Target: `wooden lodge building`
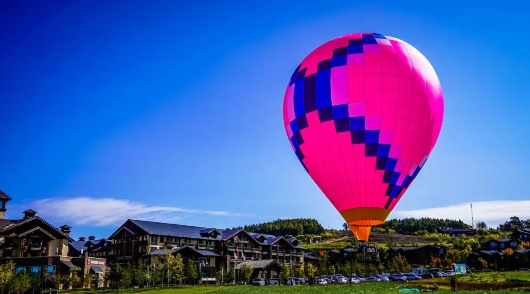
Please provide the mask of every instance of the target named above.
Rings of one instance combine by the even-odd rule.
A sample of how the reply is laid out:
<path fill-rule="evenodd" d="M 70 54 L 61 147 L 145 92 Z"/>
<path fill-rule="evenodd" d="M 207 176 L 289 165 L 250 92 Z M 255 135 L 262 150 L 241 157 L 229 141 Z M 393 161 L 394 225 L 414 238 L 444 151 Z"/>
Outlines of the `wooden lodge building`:
<path fill-rule="evenodd" d="M 152 265 L 153 256 L 166 254 L 168 252 L 179 254 L 186 259 L 192 259 L 200 270 L 204 281 L 208 281 L 215 277 L 216 271 L 222 264 L 227 271 L 233 269 L 238 270 L 243 263 L 255 269 L 256 275 L 267 277 L 276 276 L 279 272 L 279 267 L 286 264 L 292 266 L 302 266 L 304 262 L 304 248 L 300 246 L 295 238 L 289 239 L 279 236 L 247 232 L 243 230 L 223 230 L 201 227 L 129 219 L 123 224 L 107 239 L 97 240 L 91 237 L 88 241 L 82 240 L 73 242 L 71 251 L 77 254 L 85 254 L 91 257 L 106 258 L 109 264 L 122 264 L 133 263 L 148 267 Z"/>
<path fill-rule="evenodd" d="M 53 274 L 69 275 L 76 271 L 81 277 L 88 273 L 93 275 L 94 286 L 103 286 L 104 273 L 106 269 L 106 259 L 83 256 L 74 257 L 68 255 L 70 244 L 73 240 L 70 236 L 70 226 L 66 225 L 57 228 L 38 216 L 36 211 L 29 209 L 25 211 L 21 219 L 5 219 L 6 205 L 12 198 L 0 190 L 0 263 L 14 262 L 16 273 L 24 272 L 42 277 L 46 274 L 55 275 Z"/>

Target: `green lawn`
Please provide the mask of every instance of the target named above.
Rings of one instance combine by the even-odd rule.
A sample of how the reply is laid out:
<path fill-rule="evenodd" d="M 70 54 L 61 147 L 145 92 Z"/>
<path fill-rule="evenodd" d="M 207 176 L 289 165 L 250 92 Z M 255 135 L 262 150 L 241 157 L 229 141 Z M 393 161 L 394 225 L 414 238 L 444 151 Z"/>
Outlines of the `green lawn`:
<path fill-rule="evenodd" d="M 455 276 L 457 279 L 457 287 L 461 289 L 474 290 L 484 289 L 497 290 L 505 289 L 526 288 L 530 289 L 530 272 L 489 272 L 485 273 L 478 273 L 474 274 L 472 273 L 460 276 Z M 427 287 L 436 283 L 441 289 L 450 289 L 450 283 L 449 278 L 439 278 L 437 279 L 432 279 L 417 281 L 411 281 L 408 285 L 416 285 L 420 287 Z"/>
<path fill-rule="evenodd" d="M 361 293 L 365 294 L 388 293 L 400 293 L 398 289 L 407 288 L 414 288 L 423 286 L 415 283 L 403 284 L 388 282 L 381 282 L 377 283 L 369 283 L 349 285 L 299 286 L 263 286 L 259 287 L 253 286 L 203 286 L 189 287 L 145 289 L 132 290 L 108 291 L 113 293 L 134 294 L 180 294 L 189 293 L 193 294 L 204 293 L 217 293 L 221 294 L 226 293 L 245 294 L 274 293 L 305 293 L 324 294 Z M 481 293 L 510 294 L 521 293 L 522 288 L 516 289 L 491 290 L 480 288 L 476 290 L 459 290 L 458 292 L 464 294 L 468 294 L 472 293 L 476 294 Z M 443 286 L 439 292 L 445 292 L 449 289 Z"/>

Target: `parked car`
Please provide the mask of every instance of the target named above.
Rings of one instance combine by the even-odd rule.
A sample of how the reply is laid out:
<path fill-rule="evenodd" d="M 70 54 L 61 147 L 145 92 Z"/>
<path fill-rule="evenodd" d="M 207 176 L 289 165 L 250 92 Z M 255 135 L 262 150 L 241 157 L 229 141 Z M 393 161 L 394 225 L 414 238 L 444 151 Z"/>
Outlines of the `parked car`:
<path fill-rule="evenodd" d="M 394 274 L 389 277 L 390 280 L 396 282 L 407 282 L 407 278 L 404 275 L 400 274 Z"/>
<path fill-rule="evenodd" d="M 378 275 L 375 277 L 377 277 L 381 280 L 379 281 L 388 282 L 389 280 L 388 276 L 382 275 Z"/>
<path fill-rule="evenodd" d="M 435 277 L 430 273 L 425 273 L 421 275 L 421 278 L 424 279 L 431 279 Z"/>
<path fill-rule="evenodd" d="M 356 284 L 361 283 L 361 282 L 358 277 L 351 277 L 351 283 L 352 283 Z"/>
<path fill-rule="evenodd" d="M 279 279 L 275 278 L 271 278 L 270 280 L 269 278 L 269 285 L 275 286 L 279 286 L 280 282 Z"/>
<path fill-rule="evenodd" d="M 317 280 L 316 278 L 316 283 L 319 285 L 327 285 L 328 283 L 326 279 L 322 278 L 318 278 Z"/>
<path fill-rule="evenodd" d="M 254 279 L 252 282 L 252 285 L 255 286 L 265 286 L 265 279 L 261 278 L 256 278 L 258 279 Z"/>
<path fill-rule="evenodd" d="M 408 273 L 404 274 L 404 275 L 408 281 L 411 280 L 419 280 L 423 279 L 421 277 L 416 275 L 416 274 L 411 273 Z"/>
<path fill-rule="evenodd" d="M 367 282 L 380 282 L 381 280 L 381 279 L 375 276 L 371 276 L 367 278 L 364 280 Z"/>

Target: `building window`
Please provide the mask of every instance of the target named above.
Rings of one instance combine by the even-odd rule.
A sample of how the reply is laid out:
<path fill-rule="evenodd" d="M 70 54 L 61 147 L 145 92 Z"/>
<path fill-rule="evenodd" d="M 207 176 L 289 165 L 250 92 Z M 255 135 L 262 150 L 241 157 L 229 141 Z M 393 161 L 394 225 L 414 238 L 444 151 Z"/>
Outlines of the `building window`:
<path fill-rule="evenodd" d="M 45 269 L 46 273 L 54 273 L 55 271 L 55 266 L 51 265 L 47 265 L 49 266 L 45 266 Z"/>
<path fill-rule="evenodd" d="M 166 237 L 166 241 L 168 242 L 172 242 L 172 237 Z"/>
<path fill-rule="evenodd" d="M 155 236 L 151 236 L 151 243 L 153 244 L 157 244 L 157 237 Z"/>
<path fill-rule="evenodd" d="M 164 236 L 160 236 L 160 242 L 163 243 L 164 241 Z"/>
<path fill-rule="evenodd" d="M 16 267 L 15 271 L 17 274 L 25 272 L 25 267 Z"/>
<path fill-rule="evenodd" d="M 40 267 L 38 266 L 33 266 L 29 267 L 29 272 L 32 273 L 39 273 L 40 271 Z"/>
<path fill-rule="evenodd" d="M 505 248 L 505 243 L 500 243 L 500 248 Z"/>
<path fill-rule="evenodd" d="M 497 247 L 497 243 L 495 242 L 490 242 L 490 247 L 492 248 L 496 248 Z"/>

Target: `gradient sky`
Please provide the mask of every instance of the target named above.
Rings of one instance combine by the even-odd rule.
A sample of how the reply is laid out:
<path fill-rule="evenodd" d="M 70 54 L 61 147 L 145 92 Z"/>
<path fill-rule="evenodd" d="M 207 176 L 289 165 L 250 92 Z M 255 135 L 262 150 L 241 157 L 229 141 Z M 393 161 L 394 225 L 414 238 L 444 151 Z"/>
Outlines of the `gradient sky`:
<path fill-rule="evenodd" d="M 521 1 L 383 1 L 236 1 L 4 1 L 0 3 L 0 188 L 14 199 L 8 204 L 7 218 L 19 218 L 23 210 L 32 208 L 55 225 L 71 224 L 74 237 L 90 235 L 106 237 L 128 217 L 223 228 L 272 220 L 281 217 L 312 217 L 327 227 L 340 227 L 343 220 L 300 165 L 290 146 L 283 127 L 282 108 L 284 90 L 295 67 L 317 46 L 335 37 L 359 31 L 371 31 L 403 39 L 424 54 L 438 73 L 445 95 L 445 116 L 440 137 L 427 163 L 390 217 L 427 216 L 458 218 L 471 223 L 469 203 L 474 203 L 475 219 L 495 225 L 513 215 L 530 218 L 530 196 L 528 192 L 530 125 L 528 85 L 530 78 L 528 3 Z"/>

